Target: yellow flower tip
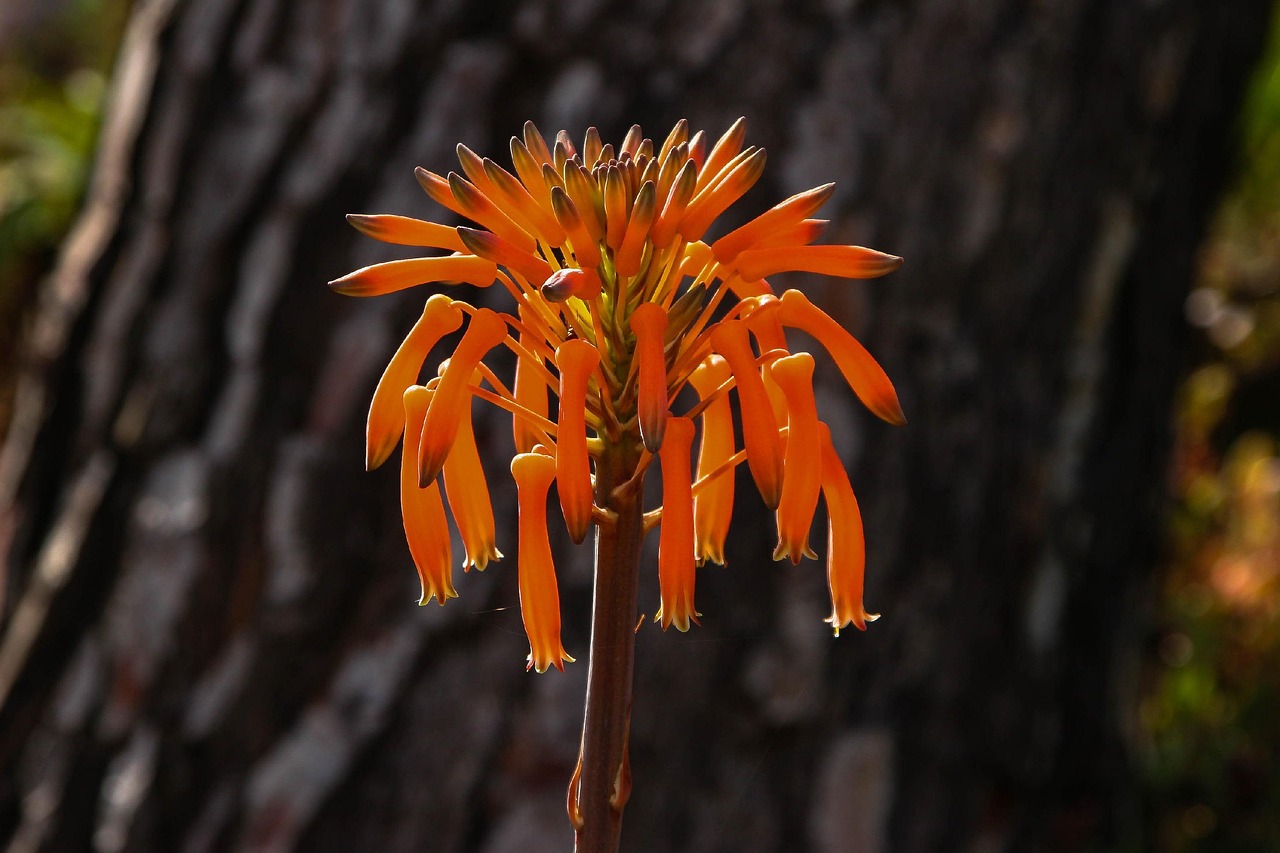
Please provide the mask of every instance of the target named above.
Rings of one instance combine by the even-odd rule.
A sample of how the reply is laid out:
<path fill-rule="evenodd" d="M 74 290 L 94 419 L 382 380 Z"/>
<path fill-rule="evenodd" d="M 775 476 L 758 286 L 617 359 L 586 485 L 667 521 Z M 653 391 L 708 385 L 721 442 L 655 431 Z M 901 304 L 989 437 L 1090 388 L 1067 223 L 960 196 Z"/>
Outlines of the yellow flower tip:
<path fill-rule="evenodd" d="M 564 662 L 573 660 L 564 650 L 561 640 L 561 621 L 557 580 L 547 530 L 546 507 L 548 490 L 557 473 L 555 460 L 538 453 L 523 453 L 513 457 L 511 471 L 517 485 L 518 515 L 518 546 L 517 567 L 522 619 L 531 648 L 527 666 L 541 673 L 553 666 L 562 671 Z"/>
<path fill-rule="evenodd" d="M 459 252 L 468 251 L 453 227 L 397 215 L 385 215 L 347 214 L 346 219 L 352 226 L 365 235 L 387 243 L 410 246 L 439 248 Z"/>
<path fill-rule="evenodd" d="M 742 426 L 748 465 L 758 489 L 766 505 L 771 509 L 777 509 L 781 496 L 783 477 L 783 458 L 777 422 L 748 340 L 748 333 L 744 323 L 738 320 L 729 320 L 718 323 L 711 335 L 711 347 L 726 360 L 735 379 L 742 412 Z"/>
<path fill-rule="evenodd" d="M 589 342 L 574 338 L 556 348 L 556 364 L 560 372 L 559 407 L 556 439 L 556 480 L 562 511 L 571 538 L 576 544 L 584 541 L 592 522 L 593 494 L 585 423 L 586 397 L 590 376 L 599 363 L 599 353 Z"/>
<path fill-rule="evenodd" d="M 691 374 L 690 381 L 702 401 L 710 401 L 702 412 L 702 431 L 697 466 L 698 479 L 702 479 L 728 462 L 735 452 L 732 415 L 727 394 L 716 392 L 732 375 L 728 364 L 720 355 L 710 355 Z M 728 469 L 714 479 L 705 483 L 694 498 L 695 557 L 700 564 L 708 560 L 724 566 L 724 545 L 731 522 L 735 489 L 733 469 Z"/>
<path fill-rule="evenodd" d="M 433 481 L 440 472 L 456 438 L 463 408 L 469 406 L 471 376 L 481 359 L 507 337 L 507 325 L 500 315 L 486 307 L 476 311 L 440 379 L 440 383 L 426 415 L 418 455 L 419 482 L 424 485 Z"/>
<path fill-rule="evenodd" d="M 857 396 L 872 413 L 891 424 L 904 425 L 906 420 L 893 385 L 884 370 L 858 341 L 834 319 L 812 304 L 804 294 L 795 290 L 788 290 L 782 294 L 780 317 L 784 326 L 800 329 L 816 339 L 829 352 L 846 381 Z"/>
<path fill-rule="evenodd" d="M 638 360 L 638 418 L 642 441 L 648 451 L 657 452 L 662 445 L 667 418 L 668 399 L 667 374 L 664 352 L 664 336 L 668 323 L 667 313 L 659 304 L 648 302 L 638 306 L 631 315 L 630 326 L 636 337 L 635 356 Z"/>
<path fill-rule="evenodd" d="M 663 505 L 659 547 L 659 578 L 661 601 L 658 617 L 664 631 L 673 623 L 680 631 L 687 631 L 691 620 L 696 623 L 698 615 L 694 607 L 695 570 L 693 501 L 691 490 L 690 454 L 695 430 L 690 418 L 669 416 L 665 439 L 659 454 L 662 476 Z"/>
<path fill-rule="evenodd" d="M 822 491 L 828 510 L 827 576 L 832 603 L 832 615 L 826 619 L 838 637 L 840 628 L 852 623 L 860 630 L 865 630 L 867 622 L 879 618 L 877 614 L 867 614 L 863 604 L 863 594 L 865 563 L 865 546 L 863 526 L 859 508 L 847 474 L 831 440 L 829 429 L 823 424 L 819 424 L 819 437 L 822 471 Z"/>
<path fill-rule="evenodd" d="M 418 437 L 434 393 L 423 386 L 411 386 L 404 391 L 402 397 L 406 437 L 400 472 L 400 494 L 403 524 L 409 549 L 419 576 L 422 591 L 419 603 L 426 604 L 433 598 L 443 605 L 448 598 L 458 597 L 452 582 L 452 558 L 450 534 L 438 486 L 433 482 L 425 489 L 418 486 L 416 465 Z"/>
<path fill-rule="evenodd" d="M 585 300 L 591 300 L 600 294 L 602 286 L 599 276 L 594 270 L 585 270 L 571 267 L 567 267 L 556 271 L 545 278 L 540 288 L 541 295 L 549 302 L 562 303 L 573 297 Z"/>
<path fill-rule="evenodd" d="M 737 255 L 736 264 L 740 275 L 746 280 L 763 279 L 786 271 L 807 272 L 845 278 L 871 278 L 883 276 L 900 268 L 904 259 L 863 247 L 839 245 L 777 247 L 746 250 Z"/>
<path fill-rule="evenodd" d="M 812 386 L 814 359 L 807 353 L 800 353 L 779 359 L 771 364 L 769 371 L 784 393 L 789 417 L 789 430 L 784 460 L 786 472 L 777 514 L 779 542 L 773 558 L 787 557 L 797 565 L 804 556 L 814 556 L 808 542 L 809 532 L 816 509 L 822 482 L 822 469 L 819 424 Z"/>
<path fill-rule="evenodd" d="M 374 393 L 368 416 L 366 435 L 366 470 L 373 470 L 382 465 L 394 450 L 405 428 L 405 416 L 402 399 L 404 392 L 416 379 L 429 352 L 443 336 L 460 328 L 463 314 L 451 299 L 441 294 L 435 294 L 428 299 L 421 315 L 395 353 L 385 369 Z"/>
<path fill-rule="evenodd" d="M 496 279 L 497 267 L 492 261 L 472 255 L 451 255 L 441 257 L 415 258 L 379 263 L 359 269 L 327 283 L 332 290 L 343 295 L 365 297 L 382 295 L 429 282 L 462 282 L 481 287 L 488 287 Z"/>

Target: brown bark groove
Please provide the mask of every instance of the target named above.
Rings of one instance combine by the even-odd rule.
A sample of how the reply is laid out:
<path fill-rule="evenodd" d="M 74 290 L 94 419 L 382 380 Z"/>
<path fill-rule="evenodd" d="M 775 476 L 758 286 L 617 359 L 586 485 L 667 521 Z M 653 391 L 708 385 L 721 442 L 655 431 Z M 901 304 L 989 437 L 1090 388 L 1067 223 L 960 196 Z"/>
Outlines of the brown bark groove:
<path fill-rule="evenodd" d="M 871 245 L 907 258 L 903 270 L 875 284 L 792 280 L 860 336 L 895 379 L 910 423 L 900 431 L 871 421 L 828 366 L 818 368 L 819 405 L 852 472 L 868 530 L 868 606 L 885 614 L 867 633 L 830 638 L 820 565 L 775 566 L 771 520 L 743 482 L 726 567 L 699 570 L 701 627 L 684 636 L 642 625 L 637 640 L 625 851 L 795 851 L 1111 847 L 1142 840 L 1128 739 L 1133 660 L 1157 543 L 1171 395 L 1182 363 L 1182 308 L 1193 252 L 1228 163 L 1229 129 L 1273 4 L 1266 2 L 823 2 L 414 4 L 391 0 L 291 3 L 274 0 L 141 0 L 134 14 L 86 207 L 35 307 L 14 416 L 0 459 L 0 548 L 6 593 L 0 629 L 0 841 L 13 850 L 565 851 L 573 845 L 563 795 L 576 758 L 586 668 L 528 676 L 512 565 L 459 579 L 460 601 L 419 610 L 391 473 L 361 471 L 364 412 L 382 366 L 421 306 L 421 292 L 361 302 L 328 294 L 322 283 L 389 252 L 350 233 L 341 215 L 353 211 L 439 216 L 412 181 L 413 165 L 447 171 L 457 142 L 494 157 L 526 118 L 580 136 L 589 123 L 617 141 L 634 120 L 659 137 L 681 116 L 714 135 L 744 113 L 770 167 L 742 206 L 743 218 L 798 190 L 835 179 L 830 240 Z M 584 661 L 590 613 L 590 553 L 557 541 L 567 649 Z M 503 548 L 515 553 L 509 426 L 477 408 Z M 639 610 L 658 601 L 652 547 L 641 556 Z"/>

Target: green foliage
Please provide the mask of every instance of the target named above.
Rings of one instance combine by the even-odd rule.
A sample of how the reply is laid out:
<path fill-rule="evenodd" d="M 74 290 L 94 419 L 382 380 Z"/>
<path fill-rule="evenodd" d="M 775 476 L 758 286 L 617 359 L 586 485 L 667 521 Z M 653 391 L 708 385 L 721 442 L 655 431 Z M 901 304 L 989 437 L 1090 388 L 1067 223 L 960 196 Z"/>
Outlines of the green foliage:
<path fill-rule="evenodd" d="M 1241 127 L 1241 174 L 1237 185 L 1224 203 L 1203 252 L 1199 281 L 1187 304 L 1189 320 L 1203 331 L 1204 359 L 1183 388 L 1176 420 L 1178 435 L 1174 474 L 1178 503 L 1170 525 L 1175 554 L 1165 588 L 1158 651 L 1140 714 L 1148 783 L 1149 847 L 1160 850 L 1265 851 L 1280 846 L 1280 777 L 1272 767 L 1280 736 L 1280 544 L 1280 14 L 1248 97 Z"/>
<path fill-rule="evenodd" d="M 76 0 L 61 7 L 57 15 L 43 19 L 38 30 L 0 33 L 0 162 L 0 431 L 8 421 L 7 408 L 19 318 L 51 260 L 53 251 L 65 233 L 84 193 L 106 88 L 106 75 L 121 36 L 129 4 L 123 0 Z"/>

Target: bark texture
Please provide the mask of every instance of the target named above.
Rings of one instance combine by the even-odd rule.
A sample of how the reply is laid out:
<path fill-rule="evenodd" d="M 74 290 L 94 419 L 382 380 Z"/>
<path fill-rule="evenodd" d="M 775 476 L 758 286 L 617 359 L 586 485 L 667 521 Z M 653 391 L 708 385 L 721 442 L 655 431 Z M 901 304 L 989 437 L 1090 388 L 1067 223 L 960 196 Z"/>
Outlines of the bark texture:
<path fill-rule="evenodd" d="M 886 615 L 866 633 L 830 638 L 821 565 L 771 564 L 772 526 L 743 483 L 728 567 L 699 573 L 703 626 L 685 635 L 640 628 L 631 748 L 635 786 L 623 830 L 625 851 L 1053 849 L 1139 844 L 1142 830 L 1128 740 L 1145 597 L 1156 553 L 1171 394 L 1181 366 L 1181 306 L 1201 225 L 1223 176 L 1230 124 L 1271 6 L 1265 1 L 1013 0 L 425 3 L 402 0 L 140 0 L 127 36 L 91 194 L 33 315 L 13 422 L 0 457 L 0 542 L 6 574 L 0 661 L 0 837 L 11 851 L 567 851 L 573 841 L 563 804 L 578 745 L 586 667 L 528 676 L 511 560 L 460 580 L 461 600 L 421 610 L 399 523 L 394 471 L 362 472 L 364 414 L 381 367 L 421 306 L 422 292 L 361 302 L 329 294 L 322 282 L 390 253 L 345 225 L 345 211 L 439 214 L 416 187 L 412 166 L 448 169 L 456 141 L 494 155 L 530 116 L 548 133 L 595 124 L 615 143 L 633 120 L 660 139 L 679 116 L 716 134 L 742 113 L 772 159 L 745 211 L 834 178 L 832 241 L 872 245 L 908 259 L 900 273 L 874 284 L 802 281 L 813 297 L 857 331 L 895 379 L 911 424 L 896 431 L 862 413 L 829 365 L 820 369 L 821 407 L 853 472 L 869 535 L 869 605 Z M 590 610 L 590 548 L 558 544 L 567 649 L 584 661 Z M 490 454 L 501 547 L 514 555 L 514 488 L 506 471 L 509 426 L 487 414 L 475 426 Z M 656 608 L 656 569 L 642 567 L 641 608 Z"/>

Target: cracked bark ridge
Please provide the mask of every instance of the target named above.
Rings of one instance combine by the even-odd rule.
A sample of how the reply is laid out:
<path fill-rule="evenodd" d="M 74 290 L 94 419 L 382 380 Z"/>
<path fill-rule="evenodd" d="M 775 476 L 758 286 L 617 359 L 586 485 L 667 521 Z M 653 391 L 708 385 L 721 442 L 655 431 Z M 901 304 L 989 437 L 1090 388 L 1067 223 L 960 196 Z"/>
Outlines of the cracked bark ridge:
<path fill-rule="evenodd" d="M 868 285 L 794 281 L 863 337 L 897 381 L 912 424 L 896 432 L 856 412 L 830 369 L 817 374 L 821 404 L 861 493 L 870 541 L 868 603 L 886 614 L 866 635 L 827 638 L 820 568 L 771 565 L 772 530 L 762 507 L 742 501 L 725 570 L 705 569 L 698 583 L 704 626 L 686 636 L 641 628 L 631 746 L 635 781 L 622 848 L 633 851 L 929 850 L 986 844 L 1067 849 L 1140 840 L 1125 716 L 1155 545 L 1191 255 L 1224 172 L 1230 124 L 1270 7 L 1262 0 L 1223 4 L 824 2 L 525 3 L 503 8 L 381 0 L 296 5 L 263 0 L 139 0 L 129 27 L 86 206 L 39 298 L 0 468 L 0 549 L 6 574 L 0 661 L 0 836 L 10 850 L 303 850 L 564 851 L 572 841 L 562 802 L 576 753 L 586 667 L 537 679 L 527 675 L 511 564 L 468 576 L 450 607 L 418 609 L 390 474 L 361 472 L 363 415 L 380 368 L 420 306 L 420 293 L 363 302 L 331 296 L 322 282 L 388 252 L 346 229 L 348 210 L 441 215 L 415 188 L 411 167 L 447 168 L 455 142 L 497 153 L 525 118 L 579 135 L 590 122 L 616 140 L 633 120 L 659 135 L 679 116 L 715 132 L 743 113 L 774 164 L 742 211 L 833 178 L 833 240 L 881 246 L 909 260 L 891 280 Z M 566 645 L 585 661 L 590 578 L 562 539 Z M 491 455 L 497 517 L 516 517 L 502 453 Z M 481 445 L 506 448 L 508 429 L 477 409 Z M 641 603 L 658 601 L 654 572 L 643 572 Z"/>

